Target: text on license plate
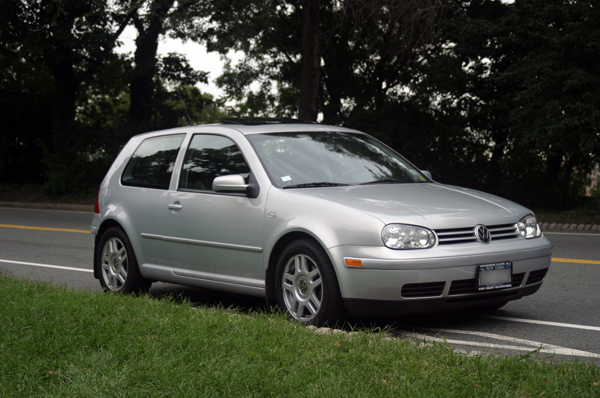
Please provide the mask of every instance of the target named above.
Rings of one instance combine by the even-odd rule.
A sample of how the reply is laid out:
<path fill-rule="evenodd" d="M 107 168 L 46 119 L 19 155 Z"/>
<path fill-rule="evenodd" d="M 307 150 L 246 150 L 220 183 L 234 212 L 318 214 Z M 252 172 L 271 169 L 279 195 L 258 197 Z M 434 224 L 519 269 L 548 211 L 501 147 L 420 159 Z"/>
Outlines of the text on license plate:
<path fill-rule="evenodd" d="M 483 264 L 479 265 L 478 274 L 478 290 L 482 291 L 499 289 L 512 287 L 512 262 L 497 262 L 499 263 Z"/>

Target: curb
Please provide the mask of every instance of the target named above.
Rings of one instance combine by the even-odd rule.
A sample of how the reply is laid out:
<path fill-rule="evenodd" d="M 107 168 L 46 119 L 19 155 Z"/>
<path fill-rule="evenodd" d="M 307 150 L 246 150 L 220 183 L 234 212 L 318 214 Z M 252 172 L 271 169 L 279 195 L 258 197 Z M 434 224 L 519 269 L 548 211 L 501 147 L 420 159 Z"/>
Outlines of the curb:
<path fill-rule="evenodd" d="M 553 223 L 542 223 L 541 226 L 542 231 L 554 231 L 577 232 L 600 232 L 600 225 L 592 224 L 572 224 L 566 223 L 566 224 L 551 222 Z"/>

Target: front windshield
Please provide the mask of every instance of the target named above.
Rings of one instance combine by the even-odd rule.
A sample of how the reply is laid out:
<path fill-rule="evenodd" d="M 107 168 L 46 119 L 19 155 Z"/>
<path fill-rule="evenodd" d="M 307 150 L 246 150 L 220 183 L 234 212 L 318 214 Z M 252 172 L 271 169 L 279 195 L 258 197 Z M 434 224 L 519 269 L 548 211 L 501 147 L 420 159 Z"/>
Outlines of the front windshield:
<path fill-rule="evenodd" d="M 292 133 L 278 133 L 247 135 L 248 139 L 260 158 L 272 182 L 277 186 L 283 188 L 296 188 L 316 186 L 329 186 L 377 183 L 408 183 L 427 182 L 426 178 L 408 162 L 386 146 L 366 135 L 342 132 L 294 132 Z"/>

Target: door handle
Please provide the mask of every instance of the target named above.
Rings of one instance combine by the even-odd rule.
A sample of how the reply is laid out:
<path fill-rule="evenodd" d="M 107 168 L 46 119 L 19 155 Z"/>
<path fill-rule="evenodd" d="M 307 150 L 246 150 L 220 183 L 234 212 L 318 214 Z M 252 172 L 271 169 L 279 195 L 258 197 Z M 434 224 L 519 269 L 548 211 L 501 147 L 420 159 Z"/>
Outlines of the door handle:
<path fill-rule="evenodd" d="M 170 210 L 175 211 L 181 210 L 184 207 L 179 203 L 181 202 L 174 202 L 176 203 L 169 204 L 168 207 Z"/>

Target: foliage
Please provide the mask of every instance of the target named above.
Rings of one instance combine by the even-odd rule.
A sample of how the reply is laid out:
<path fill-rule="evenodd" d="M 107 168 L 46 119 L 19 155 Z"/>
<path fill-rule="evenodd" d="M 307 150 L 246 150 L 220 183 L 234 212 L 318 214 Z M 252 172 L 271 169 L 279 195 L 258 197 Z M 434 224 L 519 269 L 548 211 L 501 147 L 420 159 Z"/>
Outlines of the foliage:
<path fill-rule="evenodd" d="M 554 1 L 518 0 L 511 4 L 490 0 L 475 0 L 463 3 L 463 12 L 446 22 L 443 36 L 447 38 L 418 62 L 411 87 L 418 97 L 424 97 L 433 105 L 436 112 L 457 115 L 455 121 L 468 127 L 463 131 L 474 133 L 471 140 L 478 140 L 487 146 L 488 162 L 484 166 L 485 174 L 482 183 L 486 190 L 514 198 L 529 205 L 537 204 L 567 207 L 569 197 L 579 197 L 587 174 L 600 153 L 599 119 L 600 53 L 595 45 L 599 32 L 597 23 L 600 11 L 592 1 Z"/>
<path fill-rule="evenodd" d="M 400 2 L 384 0 L 374 2 L 321 0 L 319 4 L 320 58 L 321 76 L 318 104 L 326 124 L 340 123 L 354 111 L 360 112 L 375 107 L 400 88 L 402 71 L 407 62 L 418 54 L 417 47 L 433 36 L 436 21 L 439 17 L 444 2 L 421 0 Z M 232 3 L 215 0 L 210 2 L 210 22 L 201 37 L 207 41 L 208 49 L 225 55 L 231 49 L 243 52 L 246 57 L 236 65 L 226 64 L 225 73 L 218 81 L 230 99 L 245 102 L 239 109 L 240 113 L 246 110 L 289 117 L 298 114 L 298 98 L 302 96 L 303 50 L 302 35 L 307 28 L 303 18 L 303 10 L 310 2 L 294 0 L 272 0 L 265 2 L 243 1 Z M 257 99 L 266 99 L 262 109 L 256 109 Z"/>
<path fill-rule="evenodd" d="M 112 2 L 75 2 L 63 0 L 4 0 L 0 21 L 0 108 L 4 122 L 0 127 L 0 182 L 45 183 L 49 193 L 94 191 L 107 166 L 132 134 L 196 122 L 215 122 L 222 115 L 304 117 L 352 127 L 371 133 L 398 150 L 422 169 L 430 169 L 437 181 L 487 190 L 532 206 L 567 208 L 575 204 L 587 182 L 587 175 L 600 156 L 600 9 L 594 0 L 519 0 L 407 1 L 269 0 L 265 1 L 119 0 Z M 157 56 L 158 40 L 167 37 L 198 41 L 225 57 L 234 50 L 244 55 L 240 62 L 228 62 L 217 82 L 225 91 L 225 99 L 215 99 L 200 93 L 194 85 L 207 79 L 206 73 L 194 70 L 182 55 Z M 134 26 L 138 32 L 135 54 L 117 55 L 118 38 L 125 26 Z"/>
<path fill-rule="evenodd" d="M 150 80 L 157 94 L 156 100 L 151 103 L 152 115 L 132 128 L 130 83 L 135 75 L 136 65 L 129 56 L 117 55 L 114 51 L 121 31 L 147 8 L 144 2 L 73 2 L 61 0 L 5 0 L 0 21 L 0 104 L 3 120 L 0 130 L 0 181 L 11 183 L 44 183 L 49 194 L 87 195 L 95 191 L 108 167 L 122 146 L 133 133 L 141 132 L 139 125 L 146 129 L 173 127 L 183 122 L 185 115 L 176 91 L 187 93 L 188 105 L 199 122 L 204 117 L 215 120 L 217 103 L 198 92 L 184 88 L 200 81 L 206 81 L 206 74 L 194 70 L 183 56 L 172 54 L 155 60 L 156 68 L 150 73 Z M 185 14 L 182 1 L 173 13 Z"/>

